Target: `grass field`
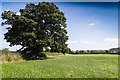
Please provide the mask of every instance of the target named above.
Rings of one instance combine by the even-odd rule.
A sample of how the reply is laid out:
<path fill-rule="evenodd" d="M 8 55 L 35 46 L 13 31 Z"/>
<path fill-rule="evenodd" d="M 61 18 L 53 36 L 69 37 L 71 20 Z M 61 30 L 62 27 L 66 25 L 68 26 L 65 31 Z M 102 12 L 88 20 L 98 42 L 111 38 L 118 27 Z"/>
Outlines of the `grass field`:
<path fill-rule="evenodd" d="M 52 57 L 48 59 L 42 60 L 24 61 L 20 62 L 8 63 L 3 63 L 2 66 L 2 78 L 117 78 L 118 76 L 118 55 L 114 55 L 100 54 L 92 54 L 74 55 L 68 55 L 68 54 L 64 56 L 63 55 L 61 56 Z"/>

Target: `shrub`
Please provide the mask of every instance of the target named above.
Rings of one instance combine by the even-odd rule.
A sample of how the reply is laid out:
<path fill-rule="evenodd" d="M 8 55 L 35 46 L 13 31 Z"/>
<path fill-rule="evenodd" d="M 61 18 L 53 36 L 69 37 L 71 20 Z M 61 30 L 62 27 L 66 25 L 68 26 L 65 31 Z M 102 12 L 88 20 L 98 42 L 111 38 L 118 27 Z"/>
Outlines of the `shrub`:
<path fill-rule="evenodd" d="M 40 58 L 39 56 L 38 59 L 43 59 L 47 58 L 46 54 L 42 53 L 39 54 Z"/>
<path fill-rule="evenodd" d="M 77 50 L 74 52 L 77 54 L 79 54 L 79 51 Z"/>
<path fill-rule="evenodd" d="M 2 50 L 2 55 L 1 53 L 0 58 L 3 64 L 5 62 L 18 61 L 23 60 L 22 55 L 21 57 L 20 53 L 10 51 L 6 50 Z"/>

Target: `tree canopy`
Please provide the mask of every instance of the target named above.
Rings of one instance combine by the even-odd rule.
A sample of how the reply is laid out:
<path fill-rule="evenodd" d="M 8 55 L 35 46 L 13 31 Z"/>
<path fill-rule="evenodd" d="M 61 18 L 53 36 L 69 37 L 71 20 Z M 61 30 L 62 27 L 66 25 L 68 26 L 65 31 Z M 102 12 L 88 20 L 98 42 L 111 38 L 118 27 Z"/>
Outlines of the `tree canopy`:
<path fill-rule="evenodd" d="M 57 6 L 53 3 L 45 2 L 39 2 L 36 6 L 34 3 L 26 4 L 25 9 L 21 9 L 19 10 L 20 14 L 21 15 L 17 15 L 17 13 L 12 11 L 4 11 L 2 14 L 2 19 L 6 19 L 4 20 L 6 21 L 2 22 L 2 25 L 10 25 L 13 27 L 7 27 L 8 32 L 4 34 L 7 42 L 10 42 L 10 46 L 19 45 L 23 46 L 22 47 L 22 48 L 18 50 L 21 51 L 23 56 L 24 57 L 28 59 L 39 59 L 41 56 L 43 49 L 43 48 L 50 47 L 52 52 L 53 51 L 63 52 L 63 53 L 68 49 L 67 46 L 66 42 L 68 39 L 66 27 L 67 27 L 66 20 L 66 19 L 63 12 L 61 12 Z"/>

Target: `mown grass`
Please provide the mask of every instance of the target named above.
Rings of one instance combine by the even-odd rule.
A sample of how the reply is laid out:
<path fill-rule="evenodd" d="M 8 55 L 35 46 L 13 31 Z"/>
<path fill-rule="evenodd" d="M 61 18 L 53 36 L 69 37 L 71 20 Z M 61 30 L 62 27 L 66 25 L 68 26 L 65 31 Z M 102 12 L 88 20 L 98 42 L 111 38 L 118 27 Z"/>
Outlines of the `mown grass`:
<path fill-rule="evenodd" d="M 38 60 L 25 61 L 12 63 L 3 63 L 2 66 L 2 78 L 117 78 L 118 76 L 118 55 L 112 55 L 100 54 L 93 55 L 89 54 L 86 54 L 82 55 L 70 55 L 60 56 L 54 57 L 50 59 Z"/>

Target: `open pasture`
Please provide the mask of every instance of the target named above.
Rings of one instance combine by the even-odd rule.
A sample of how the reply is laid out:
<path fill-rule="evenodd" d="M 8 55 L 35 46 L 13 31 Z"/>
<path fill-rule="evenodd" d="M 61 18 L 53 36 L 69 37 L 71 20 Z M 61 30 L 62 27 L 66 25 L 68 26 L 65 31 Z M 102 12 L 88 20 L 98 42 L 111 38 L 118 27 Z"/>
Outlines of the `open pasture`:
<path fill-rule="evenodd" d="M 66 54 L 66 55 L 50 57 L 49 59 L 39 60 L 35 60 L 25 61 L 9 63 L 3 63 L 2 66 L 2 78 L 117 78 L 118 76 L 118 55 L 96 54 L 91 55 L 91 54 L 74 55 Z"/>

